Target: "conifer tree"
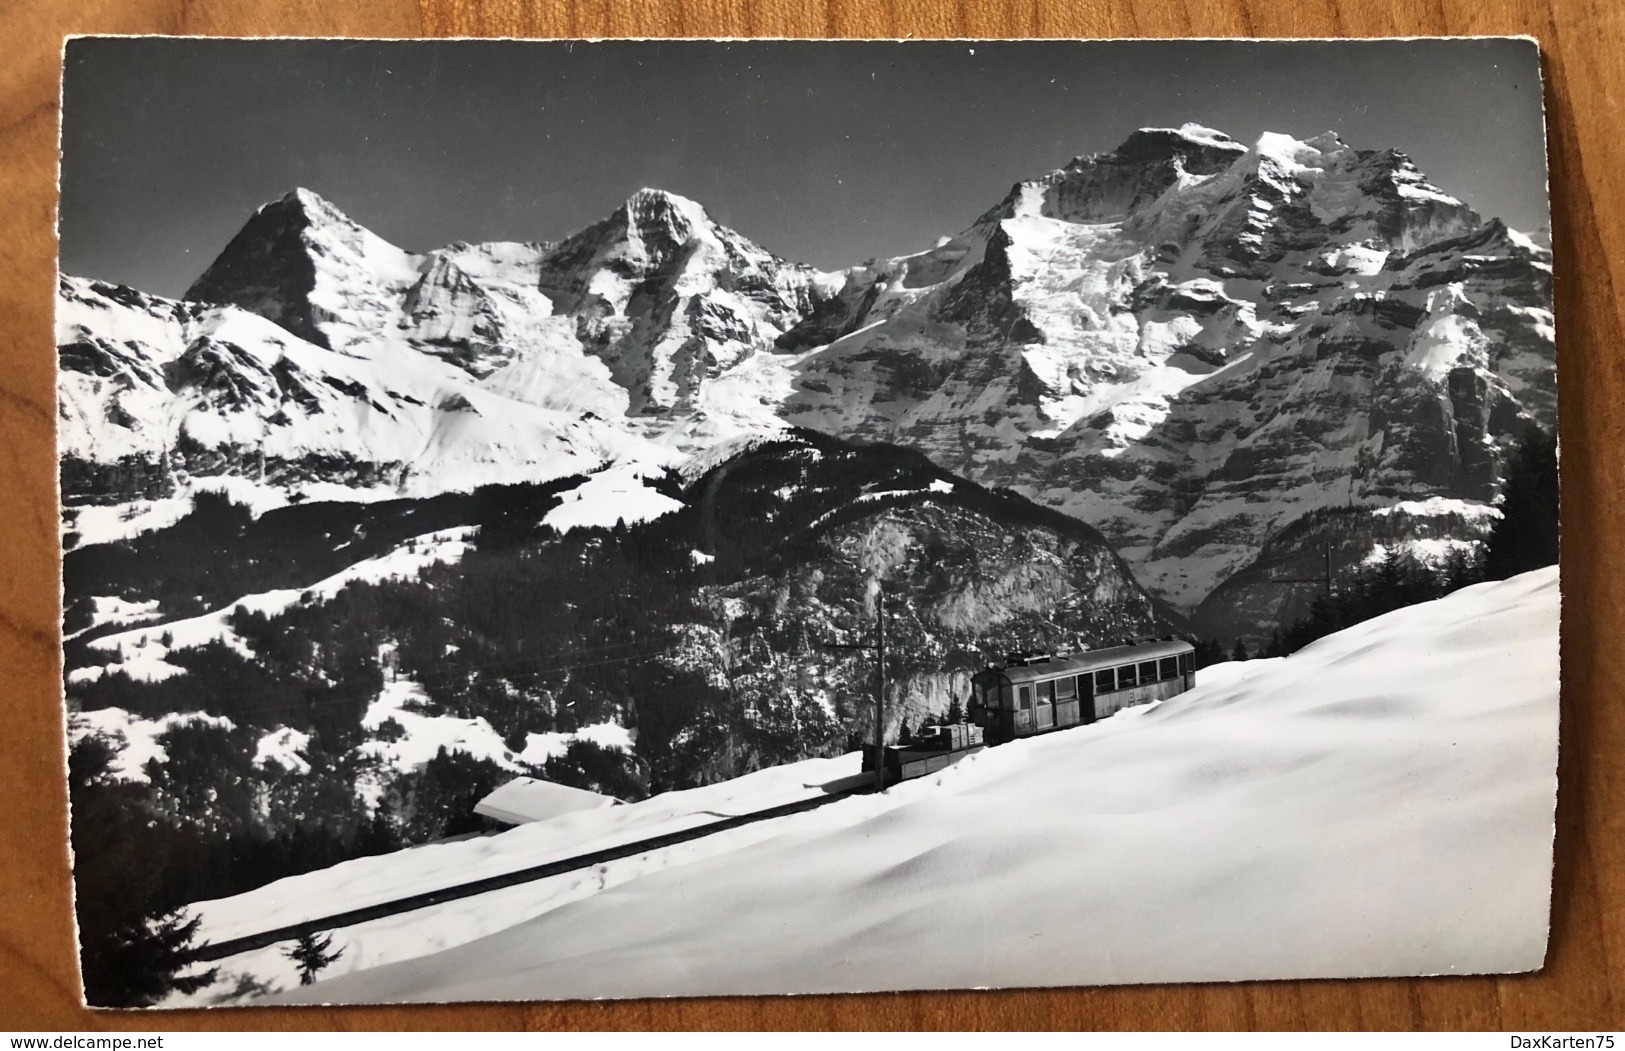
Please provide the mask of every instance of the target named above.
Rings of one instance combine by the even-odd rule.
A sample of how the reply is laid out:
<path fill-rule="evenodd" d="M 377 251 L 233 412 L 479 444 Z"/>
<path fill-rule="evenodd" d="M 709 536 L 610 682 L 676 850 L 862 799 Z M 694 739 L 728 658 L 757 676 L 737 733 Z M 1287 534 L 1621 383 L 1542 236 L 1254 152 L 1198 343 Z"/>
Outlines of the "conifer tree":
<path fill-rule="evenodd" d="M 1537 427 L 1529 427 L 1508 464 L 1501 492 L 1500 516 L 1488 539 L 1484 570 L 1487 579 L 1496 580 L 1557 563 L 1559 550 L 1559 505 L 1556 437 Z"/>
<path fill-rule="evenodd" d="M 1194 656 L 1196 667 L 1200 669 L 1224 662 L 1229 658 L 1218 641 L 1209 639 L 1197 639 L 1192 641 L 1195 651 Z"/>
<path fill-rule="evenodd" d="M 332 937 L 330 933 L 319 934 L 307 933 L 302 935 L 289 947 L 283 950 L 283 955 L 294 962 L 299 969 L 301 985 L 313 984 L 318 973 L 342 956 L 343 950 L 332 951 Z"/>
<path fill-rule="evenodd" d="M 195 961 L 193 940 L 200 922 L 160 903 L 160 877 L 156 867 L 163 855 L 154 837 L 156 811 L 147 784 L 113 778 L 110 766 L 120 746 L 99 735 L 89 734 L 75 742 L 69 754 L 69 786 L 73 812 L 74 877 L 83 985 L 87 1002 L 98 1007 L 149 1007 L 173 992 L 190 993 L 212 982 L 216 973 L 183 974 Z M 133 813 L 147 819 L 131 823 Z"/>

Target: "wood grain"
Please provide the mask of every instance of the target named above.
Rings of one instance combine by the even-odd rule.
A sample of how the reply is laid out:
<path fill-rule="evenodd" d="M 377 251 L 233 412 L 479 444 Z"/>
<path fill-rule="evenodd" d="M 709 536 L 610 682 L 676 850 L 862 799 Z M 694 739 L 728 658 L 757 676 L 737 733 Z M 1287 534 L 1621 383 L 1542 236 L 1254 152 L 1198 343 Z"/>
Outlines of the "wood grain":
<path fill-rule="evenodd" d="M 783 0 L 755 3 L 738 0 L 349 0 L 96 0 L 71 6 L 47 0 L 7 0 L 0 17 L 9 62 L 0 66 L 0 497 L 0 697 L 5 705 L 0 757 L 0 1029 L 737 1029 L 741 1028 L 1410 1029 L 1611 1030 L 1625 1028 L 1625 651 L 1625 545 L 1616 502 L 1625 484 L 1625 362 L 1617 288 L 1625 280 L 1625 31 L 1625 8 L 1611 0 L 1052 0 Z M 387 1008 L 92 1013 L 79 1006 L 69 891 L 59 663 L 59 555 L 56 536 L 52 312 L 59 60 L 65 33 L 273 35 L 610 37 L 627 36 L 974 37 L 1533 35 L 1545 55 L 1556 260 L 1564 522 L 1563 728 L 1552 949 L 1545 972 L 1521 977 L 1259 983 L 1047 991 Z"/>

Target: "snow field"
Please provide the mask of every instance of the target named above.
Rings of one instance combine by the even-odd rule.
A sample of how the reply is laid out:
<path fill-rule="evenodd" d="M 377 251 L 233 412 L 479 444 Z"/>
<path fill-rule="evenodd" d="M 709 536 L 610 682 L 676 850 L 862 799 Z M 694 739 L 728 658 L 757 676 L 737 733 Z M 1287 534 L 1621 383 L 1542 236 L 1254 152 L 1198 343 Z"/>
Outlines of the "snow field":
<path fill-rule="evenodd" d="M 166 762 L 169 756 L 157 738 L 174 727 L 196 723 L 204 723 L 230 730 L 234 725 L 231 720 L 198 712 L 168 715 L 149 720 L 115 707 L 78 714 L 70 717 L 70 733 L 74 740 L 92 733 L 124 741 L 125 745 L 108 765 L 112 776 L 131 781 L 146 781 L 147 775 L 144 768 L 149 761 Z M 262 741 L 261 754 L 267 754 Z"/>
<path fill-rule="evenodd" d="M 390 721 L 398 728 L 398 736 L 389 741 L 375 737 L 358 747 L 358 752 L 379 760 L 379 772 L 362 778 L 356 789 L 371 811 L 382 801 L 387 778 L 423 767 L 443 749 L 488 761 L 517 775 L 530 773 L 532 768 L 565 753 L 574 740 L 588 741 L 608 749 L 629 750 L 633 741 L 630 731 L 615 723 L 596 724 L 571 732 L 527 733 L 525 749 L 517 753 L 509 749 L 499 733 L 484 716 L 471 718 L 442 714 L 429 714 L 415 709 L 430 702 L 421 684 L 402 677 L 389 681 L 364 714 L 360 726 L 374 736 Z"/>
<path fill-rule="evenodd" d="M 279 997 L 292 1002 L 363 1002 L 773 993 L 1520 971 L 1540 966 L 1545 951 L 1555 788 L 1558 588 L 1555 567 L 1398 611 L 1322 640 L 1291 658 L 1249 662 L 1205 673 L 1198 689 L 1153 709 L 1133 711 L 1090 727 L 987 750 L 934 777 L 769 823 L 778 834 L 743 846 L 716 836 L 682 847 L 688 863 L 647 873 L 456 948 L 360 971 Z"/>
<path fill-rule="evenodd" d="M 545 515 L 542 522 L 562 533 L 577 527 L 630 525 L 656 518 L 681 508 L 682 503 L 645 485 L 646 471 L 635 464 L 614 464 L 594 474 L 583 484 L 563 495 L 563 502 Z"/>

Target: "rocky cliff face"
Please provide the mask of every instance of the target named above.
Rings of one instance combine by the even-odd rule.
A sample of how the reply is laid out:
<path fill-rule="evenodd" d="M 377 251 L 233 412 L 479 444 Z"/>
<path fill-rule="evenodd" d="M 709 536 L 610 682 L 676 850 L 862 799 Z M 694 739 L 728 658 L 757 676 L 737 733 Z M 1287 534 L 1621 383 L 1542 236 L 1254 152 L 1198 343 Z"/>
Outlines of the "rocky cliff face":
<path fill-rule="evenodd" d="M 1248 149 L 1204 128 L 1139 133 L 1113 153 L 1086 158 L 1012 191 L 1004 203 L 943 249 L 959 256 L 935 284 L 910 283 L 917 256 L 853 274 L 840 297 L 787 338 L 839 334 L 803 363 L 785 413 L 807 427 L 906 443 L 970 477 L 1015 488 L 1101 527 L 1152 590 L 1191 609 L 1229 575 L 1252 561 L 1278 531 L 1313 508 L 1347 505 L 1378 507 L 1409 497 L 1493 498 L 1502 450 L 1523 424 L 1554 425 L 1550 252 L 1438 190 L 1398 152 L 1354 150 L 1330 134 L 1304 142 L 1270 134 Z"/>
<path fill-rule="evenodd" d="M 801 431 L 735 455 L 691 482 L 684 496 L 687 506 L 664 524 L 675 546 L 690 547 L 704 559 L 700 576 L 713 603 L 728 611 L 729 632 L 759 658 L 746 683 L 765 697 L 806 692 L 853 709 L 844 720 L 855 728 L 867 721 L 873 657 L 823 650 L 820 642 L 870 639 L 880 599 L 874 582 L 884 580 L 888 638 L 889 728 L 945 712 L 952 701 L 966 702 L 971 675 L 1010 652 L 1110 645 L 1126 637 L 1171 631 L 1176 623 L 1141 587 L 1097 530 L 1007 491 L 993 492 L 944 472 L 918 453 L 886 446 L 853 446 Z"/>

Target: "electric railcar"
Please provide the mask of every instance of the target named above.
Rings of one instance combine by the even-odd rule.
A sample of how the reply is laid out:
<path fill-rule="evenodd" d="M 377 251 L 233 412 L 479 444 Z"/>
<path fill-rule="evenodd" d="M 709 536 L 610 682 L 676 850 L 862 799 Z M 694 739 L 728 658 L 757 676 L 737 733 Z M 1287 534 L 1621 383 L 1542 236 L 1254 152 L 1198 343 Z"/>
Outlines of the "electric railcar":
<path fill-rule="evenodd" d="M 885 746 L 882 757 L 887 784 L 931 774 L 986 746 L 1098 721 L 1128 707 L 1172 697 L 1195 686 L 1195 648 L 1189 643 L 1171 636 L 1158 639 L 1133 640 L 1117 646 L 1072 654 L 1009 658 L 1003 666 L 990 666 L 973 677 L 969 724 L 932 728 L 912 744 Z M 863 770 L 873 772 L 875 760 L 872 746 L 865 747 Z"/>
<path fill-rule="evenodd" d="M 995 744 L 1103 719 L 1124 708 L 1172 697 L 1193 687 L 1195 673 L 1194 646 L 1172 636 L 1077 653 L 1007 662 L 1004 667 L 990 667 L 973 678 L 972 720 L 985 728 L 987 744 Z"/>

